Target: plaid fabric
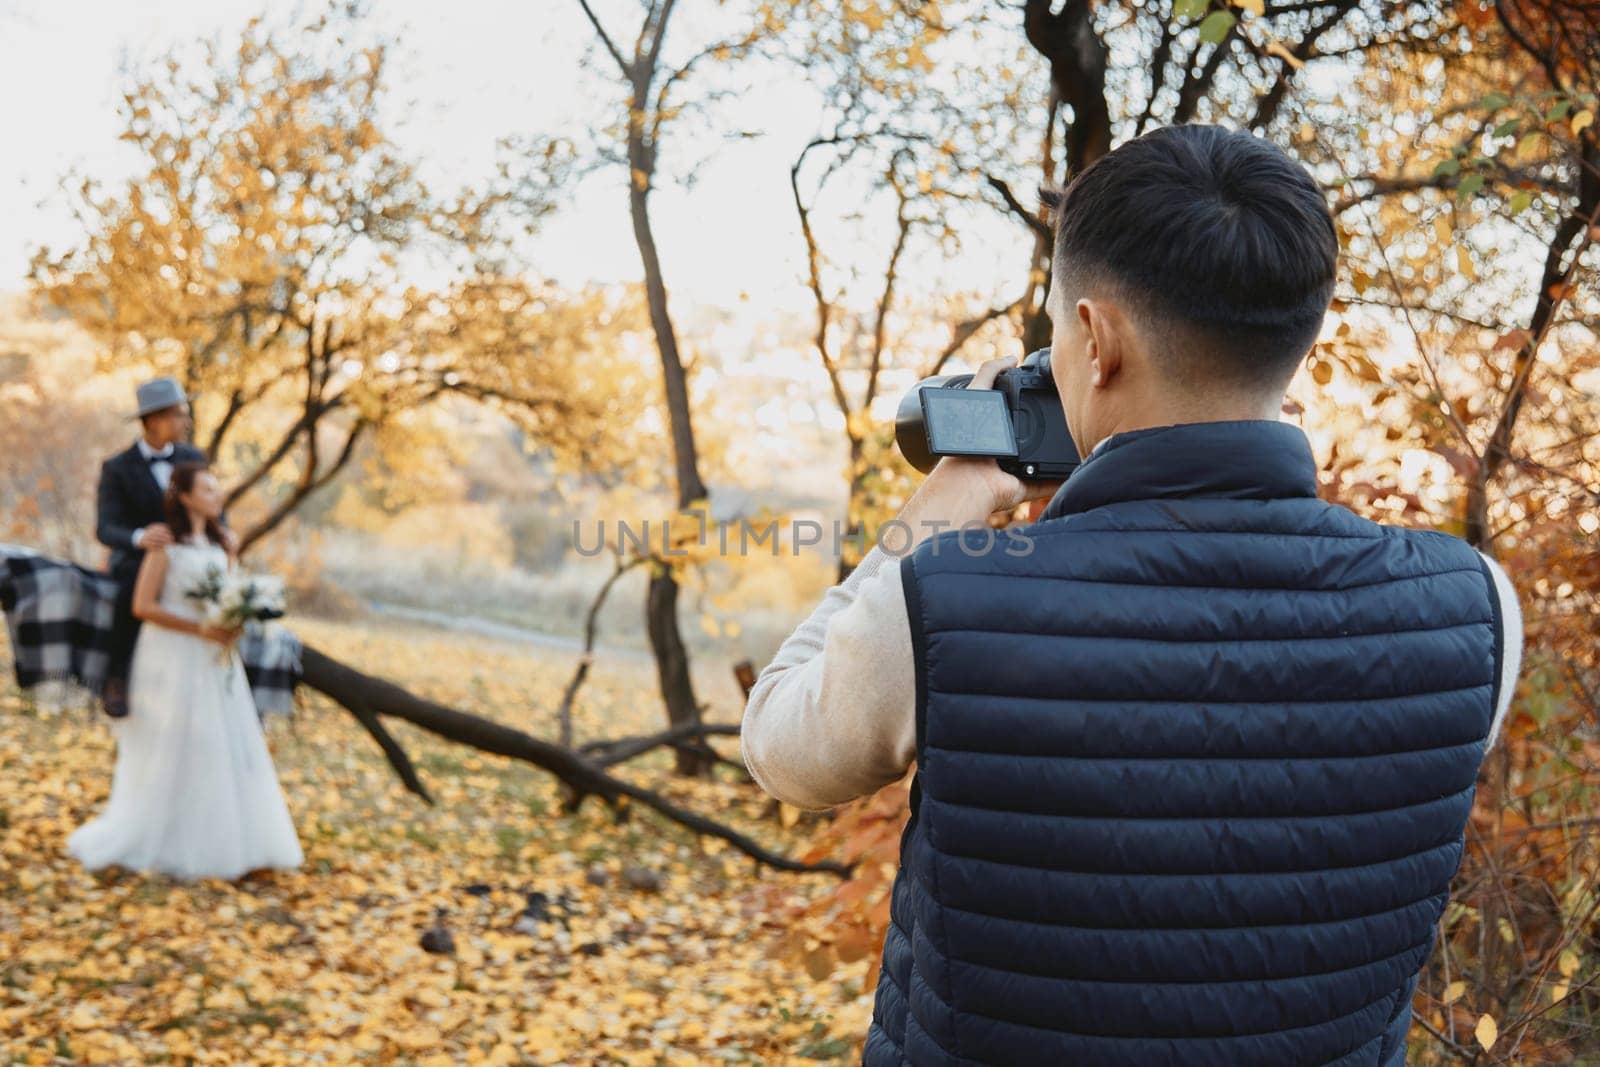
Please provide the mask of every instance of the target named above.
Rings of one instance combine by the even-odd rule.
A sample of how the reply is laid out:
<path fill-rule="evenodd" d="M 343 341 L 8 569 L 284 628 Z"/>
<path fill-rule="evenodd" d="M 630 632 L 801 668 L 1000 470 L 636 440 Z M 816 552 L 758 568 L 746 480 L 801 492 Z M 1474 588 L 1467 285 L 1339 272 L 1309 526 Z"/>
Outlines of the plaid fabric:
<path fill-rule="evenodd" d="M 288 629 L 276 623 L 249 625 L 239 640 L 238 649 L 258 712 L 286 714 L 292 713 L 294 692 L 302 673 L 300 639 Z"/>
<path fill-rule="evenodd" d="M 12 646 L 18 685 L 26 689 L 45 681 L 74 681 L 97 693 L 101 689 L 110 663 L 110 642 L 117 587 L 111 576 L 10 545 L 0 545 L 0 608 L 4 609 Z"/>
<path fill-rule="evenodd" d="M 106 678 L 117 586 L 111 576 L 19 546 L 0 543 L 0 601 L 12 645 L 17 684 L 25 690 L 46 681 L 71 681 L 99 694 Z M 293 708 L 293 693 L 301 675 L 301 641 L 285 627 L 270 625 L 248 627 L 237 646 L 258 712 L 288 714 Z"/>

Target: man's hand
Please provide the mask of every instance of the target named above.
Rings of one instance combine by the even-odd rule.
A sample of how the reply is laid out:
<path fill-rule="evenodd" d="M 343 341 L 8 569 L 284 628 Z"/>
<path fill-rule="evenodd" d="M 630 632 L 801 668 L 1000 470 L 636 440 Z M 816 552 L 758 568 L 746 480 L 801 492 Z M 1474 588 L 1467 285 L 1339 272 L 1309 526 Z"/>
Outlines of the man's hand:
<path fill-rule="evenodd" d="M 173 544 L 175 540 L 172 530 L 164 523 L 155 523 L 143 528 L 139 536 L 138 547 L 146 551 L 156 550 L 168 547 Z"/>
<path fill-rule="evenodd" d="M 941 530 L 964 528 L 975 523 L 993 527 L 1005 524 L 1005 515 L 1024 501 L 1051 497 L 1063 482 L 1059 481 L 1024 481 L 1002 471 L 992 458 L 943 456 L 896 517 L 910 532 L 909 544 L 902 544 L 901 537 L 880 534 L 880 543 L 886 552 L 898 557 Z M 1001 358 L 984 362 L 966 388 L 990 390 L 999 371 L 1018 364 L 1015 359 Z"/>
<path fill-rule="evenodd" d="M 985 457 L 968 457 L 946 456 L 941 458 L 928 478 L 929 483 L 937 477 L 947 483 L 956 483 L 950 491 L 953 496 L 981 500 L 986 497 L 991 503 L 989 513 L 1010 511 L 1025 501 L 1050 498 L 1062 484 L 1062 480 L 1046 481 L 1031 481 L 1020 479 L 1001 470 L 995 460 Z M 1019 365 L 1016 359 L 1001 357 L 984 362 L 966 387 L 970 390 L 991 389 L 1000 371 Z"/>

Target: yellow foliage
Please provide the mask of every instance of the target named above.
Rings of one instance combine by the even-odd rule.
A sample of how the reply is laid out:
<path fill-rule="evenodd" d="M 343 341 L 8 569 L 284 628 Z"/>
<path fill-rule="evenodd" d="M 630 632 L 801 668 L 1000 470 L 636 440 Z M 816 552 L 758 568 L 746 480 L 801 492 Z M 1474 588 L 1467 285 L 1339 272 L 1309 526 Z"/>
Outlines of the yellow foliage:
<path fill-rule="evenodd" d="M 0 806 L 0 1020 L 8 1054 L 20 1062 L 136 1063 L 168 1058 L 215 1063 L 663 1064 L 697 1067 L 731 1046 L 770 1063 L 793 1062 L 822 1035 L 858 1051 L 873 997 L 858 943 L 814 951 L 813 966 L 832 968 L 823 984 L 797 989 L 794 969 L 768 956 L 754 932 L 770 920 L 764 897 L 826 892 L 830 881 L 762 870 L 730 848 L 694 850 L 691 836 L 639 810 L 625 832 L 597 805 L 568 818 L 555 813 L 555 781 L 530 767 L 444 743 L 402 724 L 392 724 L 439 801 L 432 809 L 402 793 L 375 746 L 350 716 L 314 696 L 292 722 L 268 719 L 268 741 L 307 854 L 305 868 L 233 884 L 209 880 L 187 885 L 129 873 L 92 876 L 63 852 L 65 837 L 105 801 L 115 752 L 104 720 L 22 711 L 0 654 L 0 776 L 12 784 Z M 569 654 L 386 625 L 380 629 L 296 620 L 298 632 L 330 654 L 456 705 L 544 736 L 554 736 L 554 713 L 572 665 Z M 799 852 L 805 831 L 764 822 L 765 796 L 724 776 L 712 781 L 670 781 L 665 750 L 619 770 L 784 851 Z M 574 716 L 579 738 L 638 734 L 660 726 L 651 668 L 643 664 L 592 676 Z M 533 890 L 572 901 L 568 921 L 512 929 Z M 456 944 L 455 956 L 429 956 L 417 942 L 441 907 Z M 628 889 L 619 872 L 634 863 L 666 875 L 659 893 Z M 596 865 L 609 875 L 602 887 L 585 876 Z M 474 883 L 489 888 L 481 897 L 461 891 Z"/>
<path fill-rule="evenodd" d="M 196 441 L 219 455 L 225 478 L 251 478 L 257 501 L 242 512 L 262 516 L 292 492 L 291 506 L 339 474 L 369 437 L 416 435 L 423 424 L 396 425 L 444 397 L 460 397 L 502 407 L 566 462 L 582 455 L 604 465 L 610 428 L 630 426 L 641 406 L 622 375 L 611 373 L 622 335 L 639 324 L 627 298 L 601 292 L 569 294 L 524 278 L 511 250 L 518 226 L 549 213 L 572 156 L 555 140 L 529 145 L 492 181 L 447 200 L 430 192 L 384 126 L 385 48 L 355 10 L 340 4 L 306 25 L 276 26 L 254 19 L 233 48 L 183 52 L 136 72 L 123 100 L 124 137 L 137 159 L 129 178 L 105 188 L 83 181 L 73 206 L 85 230 L 74 247 L 37 251 L 30 280 L 45 300 L 67 313 L 100 343 L 100 368 L 176 374 L 195 395 Z M 423 250 L 453 265 L 434 289 L 414 287 L 401 268 Z M 408 457 L 390 446 L 385 457 L 392 467 L 418 466 L 419 448 Z"/>

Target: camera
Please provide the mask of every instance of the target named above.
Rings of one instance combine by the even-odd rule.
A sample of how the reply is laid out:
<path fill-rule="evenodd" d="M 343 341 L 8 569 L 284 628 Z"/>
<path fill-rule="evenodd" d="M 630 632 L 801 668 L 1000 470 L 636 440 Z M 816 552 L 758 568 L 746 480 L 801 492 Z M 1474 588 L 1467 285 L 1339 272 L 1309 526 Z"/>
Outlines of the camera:
<path fill-rule="evenodd" d="M 967 390 L 972 374 L 932 376 L 917 383 L 902 398 L 896 413 L 896 444 L 911 466 L 924 473 L 931 471 L 940 456 L 991 456 L 1001 469 L 1021 479 L 1054 481 L 1065 479 L 1080 462 L 1050 370 L 1050 348 L 1030 352 L 1019 365 L 1000 371 L 991 390 Z"/>

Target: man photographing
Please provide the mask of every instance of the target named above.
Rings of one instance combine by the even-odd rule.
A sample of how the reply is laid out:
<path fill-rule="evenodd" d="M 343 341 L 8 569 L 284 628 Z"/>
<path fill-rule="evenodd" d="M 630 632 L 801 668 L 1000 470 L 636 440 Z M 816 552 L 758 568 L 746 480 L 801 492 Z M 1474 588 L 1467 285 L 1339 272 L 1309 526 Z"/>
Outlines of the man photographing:
<path fill-rule="evenodd" d="M 1375 523 L 1317 498 L 1317 467 L 1304 431 L 1278 419 L 1286 388 L 1319 334 L 1334 290 L 1338 243 L 1324 197 L 1309 173 L 1266 140 L 1213 125 L 1160 128 L 1117 147 L 1055 195 L 1051 371 L 1081 464 L 1058 486 L 1020 481 L 988 459 L 942 458 L 898 516 L 914 540 L 903 560 L 875 547 L 782 646 L 752 688 L 740 736 L 747 768 L 768 793 L 808 810 L 875 792 L 916 765 L 865 1065 L 1403 1065 L 1412 994 L 1458 866 L 1478 768 L 1508 708 L 1521 654 L 1521 612 L 1503 570 L 1456 536 Z M 960 527 L 1048 495 L 1038 522 L 978 537 Z M 991 361 L 968 387 L 987 388 L 1007 361 Z"/>

